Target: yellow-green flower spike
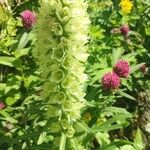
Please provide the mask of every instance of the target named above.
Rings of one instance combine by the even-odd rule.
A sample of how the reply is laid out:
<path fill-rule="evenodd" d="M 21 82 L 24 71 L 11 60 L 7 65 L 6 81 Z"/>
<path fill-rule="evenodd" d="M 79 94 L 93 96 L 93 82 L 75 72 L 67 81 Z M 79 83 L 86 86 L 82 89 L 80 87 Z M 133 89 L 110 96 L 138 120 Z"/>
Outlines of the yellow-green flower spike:
<path fill-rule="evenodd" d="M 85 86 L 84 86 L 87 76 L 84 72 L 85 68 L 84 65 L 86 61 L 88 56 L 87 52 L 88 32 L 90 22 L 89 17 L 87 13 L 87 3 L 83 0 L 41 0 L 41 7 L 37 16 L 37 24 L 34 31 L 37 39 L 35 43 L 35 49 L 33 50 L 33 54 L 36 59 L 40 69 L 41 73 L 41 77 L 44 82 L 43 87 L 43 92 L 42 94 L 43 98 L 50 106 L 47 111 L 46 117 L 50 116 L 54 116 L 54 112 L 56 112 L 56 117 L 58 117 L 58 121 L 56 127 L 60 126 L 58 132 L 66 133 L 65 134 L 66 137 L 70 138 L 74 136 L 75 130 L 73 127 L 74 122 L 80 119 L 80 111 L 83 106 L 85 102 L 84 98 L 85 94 L 84 90 Z M 55 123 L 51 125 L 55 127 Z M 64 126 L 64 120 L 65 122 L 65 129 Z M 51 126 L 50 130 L 52 130 Z M 53 115 L 49 114 L 52 113 Z"/>

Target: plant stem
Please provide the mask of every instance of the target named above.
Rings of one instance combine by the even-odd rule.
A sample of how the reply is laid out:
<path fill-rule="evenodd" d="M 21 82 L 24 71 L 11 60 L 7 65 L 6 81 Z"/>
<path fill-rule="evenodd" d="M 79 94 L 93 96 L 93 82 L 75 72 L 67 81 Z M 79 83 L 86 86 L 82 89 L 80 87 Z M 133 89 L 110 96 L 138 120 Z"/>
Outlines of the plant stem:
<path fill-rule="evenodd" d="M 65 150 L 66 140 L 67 138 L 65 134 L 63 133 L 62 133 L 60 141 L 60 145 L 59 150 Z"/>

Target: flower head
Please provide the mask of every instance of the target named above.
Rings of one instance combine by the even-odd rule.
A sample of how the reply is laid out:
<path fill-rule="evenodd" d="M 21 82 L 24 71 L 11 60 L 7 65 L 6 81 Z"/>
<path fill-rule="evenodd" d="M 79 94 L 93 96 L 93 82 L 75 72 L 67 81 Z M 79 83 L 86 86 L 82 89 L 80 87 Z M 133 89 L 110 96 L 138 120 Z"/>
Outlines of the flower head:
<path fill-rule="evenodd" d="M 5 0 L 0 0 L 0 4 L 4 4 Z"/>
<path fill-rule="evenodd" d="M 6 122 L 4 126 L 5 131 L 8 132 L 14 128 L 14 125 L 8 122 Z"/>
<path fill-rule="evenodd" d="M 34 13 L 29 10 L 26 10 L 22 12 L 21 15 L 23 26 L 27 29 L 31 29 L 35 23 L 36 21 L 36 17 Z"/>
<path fill-rule="evenodd" d="M 105 74 L 102 78 L 102 85 L 104 89 L 109 90 L 118 89 L 120 85 L 120 79 L 116 73 L 112 72 L 109 72 Z"/>
<path fill-rule="evenodd" d="M 124 25 L 120 27 L 120 32 L 125 36 L 127 36 L 130 30 L 128 25 Z"/>
<path fill-rule="evenodd" d="M 116 74 L 120 77 L 126 78 L 126 76 L 127 78 L 130 72 L 130 66 L 128 62 L 124 60 L 119 60 L 114 67 L 114 69 L 113 69 Z"/>
<path fill-rule="evenodd" d="M 129 0 L 121 0 L 120 4 L 122 12 L 126 14 L 130 13 L 133 6 L 132 2 Z"/>
<path fill-rule="evenodd" d="M 5 108 L 5 104 L 2 102 L 0 102 L 0 110 L 4 109 Z"/>
<path fill-rule="evenodd" d="M 146 65 L 147 64 L 143 64 L 140 68 L 140 69 L 143 74 L 147 74 L 148 70 L 148 69 Z"/>

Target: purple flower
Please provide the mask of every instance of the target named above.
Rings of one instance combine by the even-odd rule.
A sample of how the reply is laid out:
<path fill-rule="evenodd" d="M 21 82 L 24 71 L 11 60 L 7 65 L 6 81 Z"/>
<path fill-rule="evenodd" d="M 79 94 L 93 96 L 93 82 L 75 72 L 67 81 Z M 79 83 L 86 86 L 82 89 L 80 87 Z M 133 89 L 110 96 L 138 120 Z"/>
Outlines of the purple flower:
<path fill-rule="evenodd" d="M 120 31 L 124 36 L 128 36 L 128 34 L 130 30 L 128 25 L 124 25 L 120 27 Z"/>
<path fill-rule="evenodd" d="M 117 75 L 117 74 L 113 72 L 109 72 L 105 74 L 104 75 L 102 78 L 102 84 L 103 88 L 107 90 L 111 90 L 118 89 L 120 85 L 120 79 Z"/>
<path fill-rule="evenodd" d="M 27 29 L 31 29 L 35 23 L 36 21 L 36 17 L 34 13 L 29 10 L 26 10 L 21 13 L 22 22 L 23 26 Z"/>
<path fill-rule="evenodd" d="M 5 104 L 2 102 L 0 102 L 0 110 L 4 109 L 5 108 Z"/>
<path fill-rule="evenodd" d="M 130 66 L 128 62 L 124 60 L 119 60 L 114 67 L 113 70 L 119 77 L 127 78 L 130 72 Z"/>

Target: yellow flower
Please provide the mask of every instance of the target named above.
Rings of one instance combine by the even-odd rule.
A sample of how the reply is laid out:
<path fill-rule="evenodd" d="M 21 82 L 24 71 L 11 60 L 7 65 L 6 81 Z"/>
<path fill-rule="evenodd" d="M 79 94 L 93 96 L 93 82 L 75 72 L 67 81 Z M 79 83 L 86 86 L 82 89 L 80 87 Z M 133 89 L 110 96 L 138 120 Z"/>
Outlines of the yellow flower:
<path fill-rule="evenodd" d="M 127 14 L 130 13 L 133 6 L 132 2 L 129 0 L 121 0 L 120 5 L 123 13 Z"/>

